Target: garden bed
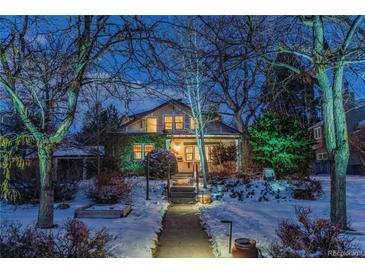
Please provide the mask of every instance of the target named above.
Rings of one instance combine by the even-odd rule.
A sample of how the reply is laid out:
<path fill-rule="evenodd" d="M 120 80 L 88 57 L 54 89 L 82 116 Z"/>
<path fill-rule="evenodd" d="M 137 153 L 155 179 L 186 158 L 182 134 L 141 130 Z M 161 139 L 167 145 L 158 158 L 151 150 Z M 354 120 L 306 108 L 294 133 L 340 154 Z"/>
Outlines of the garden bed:
<path fill-rule="evenodd" d="M 127 217 L 131 211 L 133 206 L 129 205 L 118 204 L 114 205 L 99 205 L 95 204 L 97 205 L 89 205 L 79 208 L 75 210 L 75 218 L 120 218 Z"/>

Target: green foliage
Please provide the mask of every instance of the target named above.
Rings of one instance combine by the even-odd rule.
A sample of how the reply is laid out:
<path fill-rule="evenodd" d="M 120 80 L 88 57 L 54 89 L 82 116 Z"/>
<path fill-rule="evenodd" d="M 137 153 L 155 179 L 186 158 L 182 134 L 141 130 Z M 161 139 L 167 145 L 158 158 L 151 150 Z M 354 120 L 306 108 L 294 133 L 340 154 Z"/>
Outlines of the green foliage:
<path fill-rule="evenodd" d="M 134 135 L 123 136 L 118 142 L 118 146 L 120 158 L 120 166 L 121 172 L 127 175 L 140 175 L 144 174 L 144 170 L 142 161 L 137 161 L 133 160 L 133 156 L 132 147 L 133 144 L 153 144 L 155 149 L 158 148 L 165 148 L 166 135 L 158 134 L 138 134 Z"/>
<path fill-rule="evenodd" d="M 275 172 L 279 175 L 301 174 L 303 175 L 307 174 L 309 168 L 311 157 L 311 149 L 312 141 L 309 136 L 309 131 L 301 127 L 299 122 L 292 118 L 276 117 L 267 111 L 262 118 L 256 121 L 251 130 L 251 143 L 256 160 L 275 169 Z"/>
<path fill-rule="evenodd" d="M 11 171 L 13 167 L 23 169 L 25 166 L 25 160 L 21 154 L 21 150 L 26 144 L 30 144 L 32 142 L 32 138 L 26 135 L 22 135 L 12 138 L 0 135 L 0 190 L 0 196 L 2 199 L 15 201 L 19 196 L 19 192 L 16 190 L 9 187 L 9 183 L 11 175 Z"/>

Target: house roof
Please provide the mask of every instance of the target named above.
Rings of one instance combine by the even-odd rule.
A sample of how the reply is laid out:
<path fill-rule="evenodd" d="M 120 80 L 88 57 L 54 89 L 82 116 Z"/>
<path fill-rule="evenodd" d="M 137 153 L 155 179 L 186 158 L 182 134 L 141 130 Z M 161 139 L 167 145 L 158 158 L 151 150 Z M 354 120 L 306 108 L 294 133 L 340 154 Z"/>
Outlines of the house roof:
<path fill-rule="evenodd" d="M 123 124 L 122 127 L 125 127 L 141 119 L 149 114 L 166 106 L 170 104 L 175 104 L 179 105 L 183 108 L 185 108 L 189 109 L 189 106 L 188 106 L 180 101 L 172 99 L 172 100 L 167 101 L 164 103 L 163 103 L 156 107 L 149 110 L 145 111 L 135 114 L 128 116 L 128 117 L 130 120 Z"/>
<path fill-rule="evenodd" d="M 129 116 L 130 120 L 122 125 L 122 129 L 129 125 L 134 123 L 147 116 L 147 115 L 168 105 L 171 104 L 177 105 L 184 109 L 190 110 L 190 107 L 182 102 L 177 100 L 172 99 L 150 110 L 142 112 Z M 216 135 L 233 134 L 240 134 L 240 132 L 236 129 L 230 126 L 229 126 L 221 121 L 215 121 L 207 125 L 206 134 Z"/>
<path fill-rule="evenodd" d="M 99 154 L 101 156 L 103 156 L 105 152 L 104 151 L 104 146 L 99 146 L 99 150 L 97 146 L 68 146 L 66 147 L 60 147 L 55 150 L 53 154 L 53 157 L 57 158 L 68 157 L 95 157 Z M 36 152 L 34 152 L 29 155 L 25 158 L 31 159 L 39 158 L 38 157 Z"/>

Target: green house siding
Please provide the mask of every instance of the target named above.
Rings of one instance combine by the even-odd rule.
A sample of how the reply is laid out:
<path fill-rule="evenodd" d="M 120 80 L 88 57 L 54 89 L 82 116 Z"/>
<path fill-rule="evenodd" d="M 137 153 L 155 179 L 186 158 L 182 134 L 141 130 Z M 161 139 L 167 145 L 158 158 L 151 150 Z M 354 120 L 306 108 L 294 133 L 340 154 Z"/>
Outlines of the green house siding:
<path fill-rule="evenodd" d="M 118 145 L 118 153 L 120 161 L 120 170 L 124 173 L 130 175 L 143 175 L 143 169 L 142 160 L 133 160 L 133 153 L 132 148 L 134 144 L 142 144 L 143 146 L 146 144 L 153 144 L 154 148 L 161 148 L 165 149 L 166 145 L 166 135 L 156 134 L 137 134 L 133 135 L 125 135 L 121 136 Z M 143 157 L 143 150 L 142 152 L 142 159 Z"/>

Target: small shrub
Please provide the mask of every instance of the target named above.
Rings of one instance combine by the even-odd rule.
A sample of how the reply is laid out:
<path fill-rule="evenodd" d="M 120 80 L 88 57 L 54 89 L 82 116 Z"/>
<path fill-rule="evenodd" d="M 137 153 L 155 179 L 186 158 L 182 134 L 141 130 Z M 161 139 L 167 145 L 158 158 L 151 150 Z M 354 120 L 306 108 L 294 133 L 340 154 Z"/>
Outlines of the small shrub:
<path fill-rule="evenodd" d="M 83 222 L 77 220 L 69 219 L 65 224 L 64 229 L 64 233 L 60 241 L 57 245 L 60 253 L 60 257 L 77 258 L 101 258 L 109 256 L 106 250 L 106 244 L 110 239 L 110 235 L 104 229 L 96 232 L 93 235 L 88 228 Z"/>
<path fill-rule="evenodd" d="M 86 192 L 89 198 L 95 202 L 101 204 L 114 204 L 119 202 L 123 199 L 125 199 L 129 196 L 130 188 L 119 175 L 119 173 L 114 171 L 107 171 L 101 173 L 97 178 L 96 182 L 92 185 L 87 188 Z"/>
<path fill-rule="evenodd" d="M 10 182 L 9 186 L 19 192 L 19 196 L 16 200 L 11 202 L 16 204 L 39 203 L 39 193 L 40 191 L 39 184 L 36 179 L 31 179 L 29 180 L 21 181 L 15 180 Z M 72 200 L 78 189 L 78 185 L 77 182 L 63 182 L 59 181 L 54 183 L 54 198 L 56 202 L 67 201 Z"/>
<path fill-rule="evenodd" d="M 101 172 L 99 176 L 96 177 L 97 184 L 100 185 L 112 185 L 117 183 L 119 182 L 116 182 L 121 180 L 119 171 L 109 170 L 104 170 L 106 171 Z"/>
<path fill-rule="evenodd" d="M 292 196 L 294 199 L 305 200 L 314 200 L 323 193 L 322 188 L 321 182 L 316 180 L 310 179 L 308 179 L 304 181 L 299 181 L 295 183 L 294 183 Z"/>
<path fill-rule="evenodd" d="M 69 219 L 65 224 L 63 228 L 57 233 L 47 232 L 41 229 L 33 227 L 29 227 L 22 229 L 21 225 L 10 224 L 1 226 L 0 231 L 0 257 L 7 258 L 70 258 L 107 257 L 106 245 L 110 238 L 109 234 L 104 230 L 100 230 L 92 234 L 85 224 L 81 221 Z"/>
<path fill-rule="evenodd" d="M 296 208 L 297 222 L 292 222 L 288 220 L 282 221 L 276 231 L 279 241 L 273 244 L 270 249 L 270 254 L 274 257 L 290 258 L 301 257 L 358 257 L 363 254 L 359 248 L 352 243 L 352 239 L 340 234 L 340 228 L 326 219 L 320 219 L 314 220 L 310 218 L 311 210 L 307 208 Z"/>
<path fill-rule="evenodd" d="M 178 169 L 177 168 L 177 161 L 175 155 L 170 152 L 166 150 L 158 148 L 150 152 L 149 173 L 151 177 L 161 179 L 167 179 L 168 175 L 168 167 L 170 164 L 170 174 L 171 176 L 177 173 Z M 147 158 L 146 156 L 143 162 L 143 165 L 146 171 L 147 165 Z"/>
<path fill-rule="evenodd" d="M 56 182 L 54 185 L 54 198 L 56 202 L 61 201 L 69 201 L 73 199 L 78 189 L 78 185 L 77 182 Z"/>

